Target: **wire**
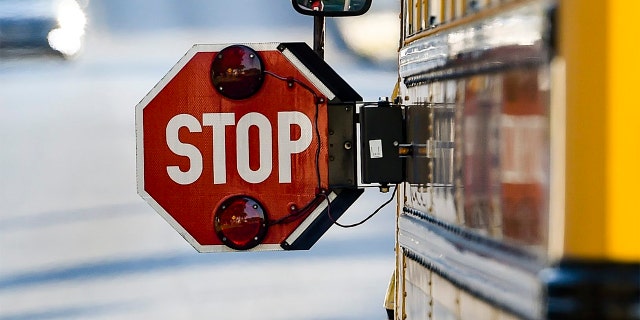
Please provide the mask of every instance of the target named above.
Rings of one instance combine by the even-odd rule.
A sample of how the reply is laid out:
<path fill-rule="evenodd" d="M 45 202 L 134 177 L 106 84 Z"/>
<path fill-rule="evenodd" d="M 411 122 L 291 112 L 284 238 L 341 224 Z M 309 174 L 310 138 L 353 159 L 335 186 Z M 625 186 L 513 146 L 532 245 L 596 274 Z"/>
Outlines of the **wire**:
<path fill-rule="evenodd" d="M 331 202 L 326 191 L 322 189 L 320 169 L 319 161 L 322 143 L 318 125 L 319 117 L 319 106 L 322 101 L 318 94 L 311 88 L 303 82 L 292 77 L 284 77 L 269 71 L 265 70 L 264 73 L 277 79 L 286 82 L 289 87 L 293 87 L 294 84 L 298 84 L 313 95 L 315 107 L 315 113 L 314 117 L 315 131 L 317 146 L 315 155 L 316 169 L 317 189 L 315 198 L 299 210 L 292 210 L 292 212 L 277 220 L 269 221 L 269 225 L 273 225 L 292 222 L 306 215 L 309 210 L 316 207 L 315 205 L 323 201 L 327 200 L 327 215 L 334 224 L 343 228 L 350 228 L 358 226 L 369 220 L 394 199 L 397 189 L 397 184 L 394 188 L 391 198 L 384 203 L 371 214 L 361 221 L 353 224 L 344 225 L 338 222 L 332 217 L 330 212 Z M 377 105 L 377 102 L 364 102 L 362 106 L 373 105 Z"/>
<path fill-rule="evenodd" d="M 320 163 L 320 153 L 322 145 L 320 133 L 318 125 L 319 119 L 319 110 L 320 98 L 315 91 L 303 82 L 292 77 L 284 77 L 269 71 L 265 70 L 264 73 L 273 77 L 279 80 L 287 82 L 289 87 L 293 87 L 294 83 L 299 85 L 304 89 L 311 93 L 314 99 L 315 110 L 314 121 L 315 132 L 317 143 L 315 158 L 315 171 L 317 183 L 316 197 L 299 210 L 294 210 L 289 214 L 279 219 L 269 222 L 270 225 L 292 222 L 306 214 L 315 202 L 321 202 L 321 198 L 323 194 L 322 190 L 320 168 L 319 161 Z"/>
<path fill-rule="evenodd" d="M 294 221 L 301 217 L 306 215 L 309 211 L 315 209 L 316 206 L 323 201 L 322 197 L 318 193 L 313 200 L 309 202 L 302 208 L 298 210 L 294 210 L 289 214 L 279 219 L 270 221 L 268 223 L 269 226 L 280 224 L 287 223 Z"/>
<path fill-rule="evenodd" d="M 388 200 L 380 206 L 372 213 L 367 217 L 359 222 L 351 224 L 342 224 L 338 222 L 337 221 L 337 220 L 333 218 L 330 212 L 330 202 L 328 196 L 325 194 L 321 195 L 323 196 L 327 202 L 327 214 L 331 221 L 336 225 L 343 228 L 350 228 L 358 226 L 364 223 L 370 219 L 375 215 L 383 208 L 391 202 L 395 197 L 397 189 L 397 184 L 394 188 L 392 195 L 389 200 Z"/>

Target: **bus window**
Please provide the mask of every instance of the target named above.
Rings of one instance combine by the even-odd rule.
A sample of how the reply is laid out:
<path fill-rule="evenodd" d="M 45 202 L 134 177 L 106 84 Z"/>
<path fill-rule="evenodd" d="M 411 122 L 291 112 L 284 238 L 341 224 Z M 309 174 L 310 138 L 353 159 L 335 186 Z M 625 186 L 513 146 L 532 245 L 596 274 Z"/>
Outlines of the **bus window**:
<path fill-rule="evenodd" d="M 538 79 L 539 73 L 535 70 L 517 70 L 504 74 L 503 108 L 501 116 L 500 159 L 502 169 L 501 176 L 501 194 L 503 206 L 502 224 L 504 236 L 521 243 L 533 245 L 543 245 L 546 241 L 546 226 L 547 200 L 545 195 L 547 193 L 549 165 L 548 142 L 547 93 L 539 88 Z"/>
<path fill-rule="evenodd" d="M 456 105 L 455 103 L 456 85 L 455 81 L 449 81 L 441 85 L 442 89 L 441 91 L 444 97 L 441 96 L 438 102 L 433 104 L 433 125 L 430 150 L 432 150 L 433 158 L 433 169 L 432 182 L 434 186 L 441 186 L 452 187 L 454 182 L 453 171 L 455 124 L 455 111 Z"/>
<path fill-rule="evenodd" d="M 499 171 L 499 155 L 498 142 L 499 118 L 501 106 L 495 97 L 500 95 L 501 79 L 499 75 L 485 75 L 472 77 L 467 83 L 465 90 L 465 99 L 462 123 L 463 143 L 463 163 L 462 167 L 464 219 L 467 227 L 478 230 L 482 233 L 497 235 L 501 234 L 498 227 L 501 220 L 500 216 Z"/>
<path fill-rule="evenodd" d="M 409 0 L 404 2 L 403 13 L 403 17 L 405 29 L 404 31 L 405 33 L 405 37 L 408 36 L 412 35 L 414 32 L 414 23 L 413 6 L 414 0 Z"/>
<path fill-rule="evenodd" d="M 444 22 L 449 22 L 453 20 L 455 11 L 454 4 L 454 0 L 444 0 L 444 18 L 443 16 Z"/>
<path fill-rule="evenodd" d="M 442 12 L 443 10 L 442 1 L 429 1 L 429 10 L 428 25 L 432 27 L 438 25 L 442 23 Z"/>
<path fill-rule="evenodd" d="M 464 107 L 460 117 L 462 137 L 456 141 L 462 141 L 461 179 L 463 190 L 458 198 L 458 205 L 463 207 L 465 226 L 499 238 L 505 238 L 514 243 L 544 247 L 546 242 L 546 223 L 548 212 L 548 201 L 544 195 L 548 193 L 548 168 L 549 147 L 547 105 L 547 93 L 539 88 L 538 81 L 539 73 L 537 69 L 521 69 L 493 75 L 475 76 L 469 80 L 465 88 Z"/>
<path fill-rule="evenodd" d="M 429 20 L 429 15 L 430 17 L 429 10 L 429 0 L 419 0 L 422 1 L 422 12 L 420 13 L 422 17 L 422 22 L 421 26 L 422 30 L 426 30 L 430 27 Z"/>
<path fill-rule="evenodd" d="M 412 10 L 413 16 L 413 24 L 414 28 L 413 33 L 416 33 L 422 30 L 423 28 L 422 10 L 423 0 L 414 0 L 414 6 Z"/>
<path fill-rule="evenodd" d="M 456 18 L 456 19 L 461 17 L 464 16 L 465 12 L 464 0 L 454 0 L 454 18 Z"/>

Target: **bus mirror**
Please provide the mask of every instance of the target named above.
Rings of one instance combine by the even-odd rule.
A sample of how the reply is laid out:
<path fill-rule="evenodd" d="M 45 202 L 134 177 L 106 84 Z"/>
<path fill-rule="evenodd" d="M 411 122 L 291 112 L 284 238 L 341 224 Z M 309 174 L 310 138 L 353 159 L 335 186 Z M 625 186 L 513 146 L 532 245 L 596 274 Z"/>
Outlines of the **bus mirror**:
<path fill-rule="evenodd" d="M 354 16 L 361 15 L 368 11 L 372 0 L 292 0 L 292 4 L 295 10 L 300 13 L 305 15 L 320 16 Z"/>

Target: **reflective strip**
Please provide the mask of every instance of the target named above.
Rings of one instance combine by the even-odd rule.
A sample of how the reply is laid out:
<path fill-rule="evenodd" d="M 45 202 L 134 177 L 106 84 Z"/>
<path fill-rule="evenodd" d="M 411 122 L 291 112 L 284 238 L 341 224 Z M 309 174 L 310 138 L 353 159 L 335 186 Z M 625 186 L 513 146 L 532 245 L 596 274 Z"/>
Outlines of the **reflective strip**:
<path fill-rule="evenodd" d="M 329 90 L 329 88 L 312 73 L 290 50 L 285 48 L 282 53 L 304 76 L 329 100 L 333 100 L 335 98 L 335 94 Z"/>
<path fill-rule="evenodd" d="M 289 244 L 293 244 L 311 224 L 314 221 L 320 216 L 328 206 L 326 199 L 320 203 L 312 213 L 308 215 L 306 219 L 293 231 L 285 241 L 285 242 Z M 333 191 L 328 196 L 330 202 L 332 202 L 337 196 Z"/>

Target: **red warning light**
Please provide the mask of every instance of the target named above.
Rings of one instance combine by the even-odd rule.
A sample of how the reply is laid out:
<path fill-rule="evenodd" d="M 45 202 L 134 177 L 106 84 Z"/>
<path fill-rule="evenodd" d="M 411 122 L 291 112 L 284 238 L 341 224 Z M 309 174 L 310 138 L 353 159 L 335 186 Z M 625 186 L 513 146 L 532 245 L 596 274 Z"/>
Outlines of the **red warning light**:
<path fill-rule="evenodd" d="M 260 203 L 250 197 L 244 196 L 234 196 L 224 201 L 215 212 L 214 225 L 215 230 L 220 240 L 228 247 L 239 250 L 245 250 L 253 248 L 261 242 L 266 234 L 267 228 L 267 220 L 265 211 Z"/>
<path fill-rule="evenodd" d="M 211 65 L 210 75 L 213 86 L 219 93 L 225 97 L 236 100 L 244 99 L 249 97 L 256 93 L 261 87 L 264 79 L 264 66 L 257 52 L 247 46 L 241 45 L 233 45 L 223 49 L 215 56 Z"/>

